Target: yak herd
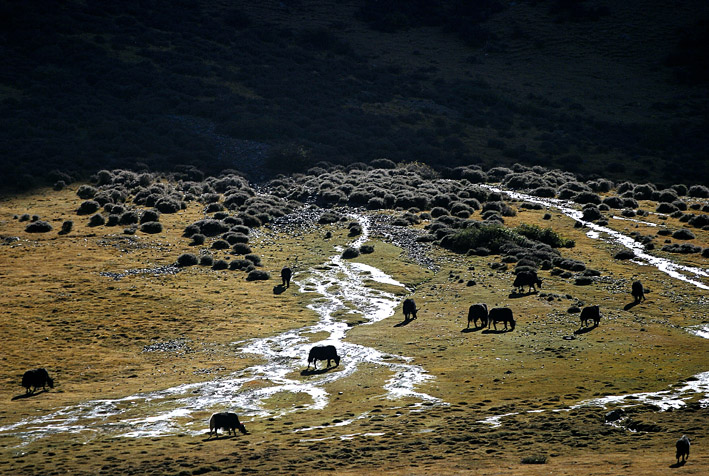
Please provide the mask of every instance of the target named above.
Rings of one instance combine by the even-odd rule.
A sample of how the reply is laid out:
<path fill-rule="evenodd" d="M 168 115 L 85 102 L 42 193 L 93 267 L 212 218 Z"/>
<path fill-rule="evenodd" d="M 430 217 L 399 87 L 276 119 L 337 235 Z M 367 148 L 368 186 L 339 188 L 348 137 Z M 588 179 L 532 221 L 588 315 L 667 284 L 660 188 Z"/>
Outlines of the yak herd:
<path fill-rule="evenodd" d="M 485 328 L 489 329 L 491 325 L 497 331 L 497 323 L 503 323 L 505 331 L 514 331 L 516 323 L 511 309 L 504 307 L 498 307 L 488 310 L 488 306 L 484 303 L 477 303 L 469 306 L 467 321 L 467 330 L 472 322 L 476 328 Z M 219 412 L 211 415 L 209 422 L 209 439 L 214 435 L 217 439 L 219 428 L 226 430 L 227 436 L 232 434 L 236 437 L 236 430 L 248 435 L 245 425 L 241 423 L 237 414 L 232 412 Z M 54 387 L 54 382 L 45 368 L 39 368 L 26 371 L 22 378 L 22 385 L 26 390 L 26 394 L 32 394 L 40 387 L 44 390 Z M 317 361 L 328 361 L 326 370 L 330 368 L 331 362 L 335 361 L 335 367 L 339 366 L 340 358 L 335 347 L 331 345 L 315 346 L 310 349 L 307 360 L 309 369 L 313 364 L 313 370 L 317 370 Z M 514 281 L 513 286 L 517 292 L 522 292 L 526 285 L 531 293 L 537 286 L 541 288 L 542 283 L 534 271 L 523 271 L 518 273 Z M 595 328 L 599 325 L 601 314 L 598 304 L 582 308 L 580 316 L 581 326 L 585 328 L 591 320 Z M 690 449 L 690 439 L 684 434 L 676 443 L 676 451 L 677 465 L 684 464 L 689 455 Z M 403 311 L 406 321 L 416 319 L 418 309 L 413 298 L 406 298 L 403 303 Z M 635 305 L 645 299 L 645 289 L 640 281 L 632 282 L 631 292 Z M 292 274 L 292 269 L 285 267 L 281 270 L 282 286 L 289 287 Z"/>

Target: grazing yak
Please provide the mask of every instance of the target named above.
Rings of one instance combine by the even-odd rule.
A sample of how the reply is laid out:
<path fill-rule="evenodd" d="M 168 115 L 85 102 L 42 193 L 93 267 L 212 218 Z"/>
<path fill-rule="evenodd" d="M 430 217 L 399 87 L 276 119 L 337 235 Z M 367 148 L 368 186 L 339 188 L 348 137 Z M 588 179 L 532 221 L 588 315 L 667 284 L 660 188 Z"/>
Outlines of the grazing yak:
<path fill-rule="evenodd" d="M 403 312 L 406 320 L 415 319 L 417 318 L 417 313 L 418 309 L 416 307 L 415 301 L 410 298 L 406 298 L 403 303 Z"/>
<path fill-rule="evenodd" d="M 646 299 L 644 293 L 645 291 L 641 281 L 634 281 L 632 284 L 631 293 L 634 298 L 636 304 Z"/>
<path fill-rule="evenodd" d="M 308 356 L 308 370 L 312 362 L 314 370 L 316 370 L 317 360 L 327 360 L 327 366 L 329 369 L 331 360 L 335 361 L 336 367 L 339 366 L 340 358 L 337 353 L 336 348 L 332 345 L 325 346 L 316 346 L 311 349 Z"/>
<path fill-rule="evenodd" d="M 283 267 L 281 271 L 281 273 L 282 283 L 284 287 L 288 288 L 291 280 L 292 272 L 291 268 L 287 267 Z"/>
<path fill-rule="evenodd" d="M 47 384 L 50 388 L 54 387 L 53 379 L 49 377 L 47 370 L 43 368 L 37 368 L 39 369 L 29 370 L 25 372 L 22 378 L 22 386 L 26 388 L 26 393 L 33 393 L 37 388 L 42 387 L 45 391 Z"/>
<path fill-rule="evenodd" d="M 478 318 L 481 322 L 480 327 L 485 327 L 488 323 L 488 309 L 486 304 L 482 303 L 477 303 L 479 304 L 474 304 L 469 307 L 468 318 L 468 323 L 467 328 L 469 328 L 472 321 L 477 329 L 478 323 L 477 325 Z"/>
<path fill-rule="evenodd" d="M 676 452 L 677 464 L 680 464 L 680 456 L 683 464 L 689 457 L 690 451 L 690 442 L 689 438 L 684 434 L 680 439 L 677 440 L 676 445 Z"/>
<path fill-rule="evenodd" d="M 536 293 L 536 286 L 542 287 L 542 283 L 541 279 L 537 277 L 536 271 L 520 271 L 516 276 L 513 285 L 516 291 L 520 293 L 524 293 L 524 286 L 528 286 L 530 293 L 533 289 Z"/>
<path fill-rule="evenodd" d="M 593 306 L 588 306 L 583 308 L 580 315 L 581 326 L 585 327 L 589 321 L 593 320 L 594 324 L 594 327 L 598 327 L 601 317 L 600 309 L 598 305 Z"/>
<path fill-rule="evenodd" d="M 504 322 L 506 331 L 508 328 L 508 322 L 510 325 L 510 330 L 514 330 L 516 322 L 514 320 L 512 311 L 508 308 L 494 308 L 489 311 L 488 318 L 488 322 L 487 326 L 489 330 L 490 324 L 493 324 L 495 331 L 496 329 L 496 322 Z"/>
<path fill-rule="evenodd" d="M 228 436 L 232 431 L 235 436 L 236 434 L 236 428 L 244 434 L 248 434 L 248 433 L 244 425 L 240 422 L 237 414 L 232 412 L 221 412 L 212 414 L 209 422 L 210 428 L 210 438 L 213 432 L 218 439 L 218 428 L 226 429 Z"/>

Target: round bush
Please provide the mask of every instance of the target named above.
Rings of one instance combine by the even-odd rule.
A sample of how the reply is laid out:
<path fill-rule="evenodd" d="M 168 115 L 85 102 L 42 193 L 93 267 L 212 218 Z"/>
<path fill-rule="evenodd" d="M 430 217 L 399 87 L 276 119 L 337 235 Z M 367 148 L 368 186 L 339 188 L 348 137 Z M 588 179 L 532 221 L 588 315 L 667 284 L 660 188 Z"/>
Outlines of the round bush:
<path fill-rule="evenodd" d="M 96 212 L 101 208 L 98 202 L 94 200 L 87 200 L 82 202 L 77 210 L 77 215 L 88 215 L 92 214 Z"/>
<path fill-rule="evenodd" d="M 662 202 L 664 203 L 659 203 L 656 209 L 656 212 L 659 213 L 671 214 L 676 212 L 680 210 L 674 205 L 670 203 L 668 203 Z"/>
<path fill-rule="evenodd" d="M 251 248 L 246 244 L 244 243 L 237 243 L 232 246 L 232 253 L 235 254 L 240 255 L 244 255 L 248 254 L 252 252 Z"/>
<path fill-rule="evenodd" d="M 248 273 L 247 277 L 247 281 L 263 280 L 267 280 L 270 279 L 270 275 L 268 272 L 261 270 L 253 270 Z"/>
<path fill-rule="evenodd" d="M 374 252 L 374 246 L 372 245 L 363 245 L 359 248 L 359 252 L 362 254 L 370 254 Z"/>
<path fill-rule="evenodd" d="M 25 232 L 32 233 L 45 233 L 53 230 L 52 225 L 45 221 L 39 220 L 33 222 L 26 226 Z"/>
<path fill-rule="evenodd" d="M 217 270 L 223 270 L 228 268 L 229 267 L 229 263 L 225 260 L 221 259 L 219 259 L 213 262 L 212 269 Z"/>
<path fill-rule="evenodd" d="M 91 199 L 96 195 L 97 191 L 98 190 L 94 187 L 89 185 L 82 185 L 78 188 L 77 193 L 77 195 L 82 199 L 86 200 Z"/>
<path fill-rule="evenodd" d="M 214 260 L 212 256 L 210 255 L 204 255 L 200 257 L 199 265 L 202 266 L 213 266 L 214 264 Z"/>
<path fill-rule="evenodd" d="M 184 267 L 197 265 L 199 263 L 199 259 L 196 255 L 189 253 L 182 253 L 177 259 L 177 266 Z"/>
<path fill-rule="evenodd" d="M 105 218 L 102 214 L 98 213 L 93 215 L 92 215 L 89 221 L 88 226 L 93 227 L 99 226 L 103 226 L 106 222 Z"/>
<path fill-rule="evenodd" d="M 672 237 L 676 239 L 687 240 L 695 239 L 697 237 L 690 230 L 684 229 L 679 229 L 672 234 Z"/>
<path fill-rule="evenodd" d="M 588 207 L 583 209 L 582 215 L 584 220 L 589 221 L 594 221 L 599 219 L 603 217 L 600 210 L 596 207 Z"/>
<path fill-rule="evenodd" d="M 139 219 L 140 224 L 151 222 L 155 222 L 159 221 L 160 214 L 158 210 L 148 209 L 150 210 L 144 210 L 140 215 L 140 221 Z"/>
<path fill-rule="evenodd" d="M 700 198 L 709 198 L 709 190 L 706 186 L 700 185 L 694 185 L 689 188 L 688 193 L 689 197 Z"/>
<path fill-rule="evenodd" d="M 622 260 L 626 260 L 635 258 L 635 253 L 631 250 L 629 250 L 625 249 L 627 250 L 622 250 L 617 253 L 614 255 L 614 259 Z"/>
<path fill-rule="evenodd" d="M 227 249 L 231 246 L 230 245 L 227 241 L 222 239 L 218 239 L 213 242 L 211 246 L 212 249 L 221 250 Z"/>
<path fill-rule="evenodd" d="M 195 233 L 197 234 L 192 235 L 192 242 L 189 244 L 192 246 L 197 246 L 202 245 L 204 244 L 206 239 L 205 235 L 199 233 Z"/>
<path fill-rule="evenodd" d="M 62 225 L 61 229 L 58 233 L 62 235 L 70 233 L 73 227 L 73 221 L 71 220 L 67 220 L 62 223 Z"/>
<path fill-rule="evenodd" d="M 163 226 L 160 222 L 154 221 L 146 222 L 140 225 L 140 231 L 144 233 L 151 234 L 155 234 L 163 232 Z"/>
<path fill-rule="evenodd" d="M 132 211 L 127 211 L 122 214 L 119 219 L 119 224 L 122 226 L 128 225 L 137 224 L 139 220 L 139 216 L 137 211 L 130 210 Z"/>
<path fill-rule="evenodd" d="M 357 249 L 350 247 L 349 247 L 344 250 L 342 254 L 342 258 L 346 259 L 350 259 L 358 257 L 360 253 Z"/>
<path fill-rule="evenodd" d="M 260 266 L 261 264 L 261 259 L 257 254 L 251 253 L 244 256 L 245 259 L 253 263 L 254 266 Z"/>

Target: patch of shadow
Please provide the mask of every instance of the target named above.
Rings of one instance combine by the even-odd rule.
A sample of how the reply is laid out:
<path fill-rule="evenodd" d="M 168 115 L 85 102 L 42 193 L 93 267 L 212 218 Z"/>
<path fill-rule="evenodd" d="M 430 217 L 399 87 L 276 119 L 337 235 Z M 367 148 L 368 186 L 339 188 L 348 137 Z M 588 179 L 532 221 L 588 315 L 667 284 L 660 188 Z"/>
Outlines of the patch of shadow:
<path fill-rule="evenodd" d="M 37 391 L 22 393 L 24 394 L 17 395 L 11 398 L 11 401 L 14 401 L 27 398 L 30 398 L 47 392 L 46 388 L 41 390 Z"/>
<path fill-rule="evenodd" d="M 406 318 L 401 322 L 399 323 L 394 325 L 393 327 L 402 327 L 406 326 L 414 320 L 416 319 L 406 319 Z"/>
<path fill-rule="evenodd" d="M 281 284 L 280 284 L 273 287 L 273 294 L 275 295 L 279 295 L 283 293 L 287 288 Z"/>
<path fill-rule="evenodd" d="M 301 371 L 300 375 L 303 376 L 318 375 L 323 374 L 337 367 L 325 367 L 327 368 L 317 369 L 306 369 Z"/>
<path fill-rule="evenodd" d="M 593 326 L 591 327 L 584 327 L 580 328 L 575 331 L 574 330 L 574 335 L 581 335 L 590 332 L 595 329 L 597 328 L 597 326 Z"/>

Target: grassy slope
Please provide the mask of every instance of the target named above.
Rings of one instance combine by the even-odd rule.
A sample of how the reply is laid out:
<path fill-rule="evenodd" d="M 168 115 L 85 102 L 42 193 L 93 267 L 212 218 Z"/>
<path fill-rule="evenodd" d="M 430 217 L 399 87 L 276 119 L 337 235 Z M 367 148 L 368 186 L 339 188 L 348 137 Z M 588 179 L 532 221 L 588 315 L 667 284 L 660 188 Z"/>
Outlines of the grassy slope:
<path fill-rule="evenodd" d="M 98 467 L 109 473 L 239 472 L 245 467 L 262 474 L 309 472 L 368 475 L 375 467 L 388 474 L 439 474 L 475 471 L 481 474 L 538 474 L 538 469 L 556 474 L 665 474 L 673 459 L 673 442 L 682 432 L 690 434 L 695 445 L 685 472 L 701 475 L 709 466 L 701 446 L 706 437 L 707 410 L 694 405 L 678 412 L 658 413 L 643 407 L 631 412 L 634 420 L 655 430 L 632 433 L 603 424 L 604 409 L 588 408 L 565 412 L 523 413 L 529 410 L 555 410 L 600 395 L 662 390 L 706 369 L 707 341 L 690 336 L 683 328 L 706 320 L 706 293 L 676 281 L 653 269 L 610 259 L 607 245 L 587 238 L 569 219 L 554 215 L 551 223 L 560 234 L 576 240 L 577 247 L 564 253 L 582 258 L 611 279 L 583 288 L 544 273 L 544 293 L 510 298 L 511 273 L 492 271 L 486 265 L 493 257 L 464 257 L 434 250 L 442 268 L 437 274 L 418 268 L 398 248 L 375 241 L 375 253 L 358 258 L 381 268 L 416 290 L 413 294 L 422 310 L 418 319 L 403 327 L 393 327 L 404 319 L 401 312 L 374 325 L 353 327 L 346 339 L 385 351 L 410 356 L 436 378 L 421 388 L 451 404 L 413 412 L 406 406 L 417 402 L 383 400 L 381 388 L 390 372 L 367 365 L 349 379 L 328 386 L 333 402 L 322 411 L 291 414 L 275 420 L 247 420 L 251 436 L 213 441 L 188 437 L 130 439 L 96 435 L 88 439 L 61 434 L 16 449 L 10 438 L 1 442 L 0 472 L 96 474 Z M 315 317 L 304 306 L 312 296 L 291 290 L 279 295 L 272 294 L 273 281 L 246 282 L 241 274 L 193 267 L 173 276 L 153 277 L 135 276 L 113 281 L 97 273 L 169 264 L 183 251 L 194 251 L 180 235 L 184 225 L 202 215 L 195 205 L 176 215 L 163 215 L 164 234 L 137 236 L 138 246 L 128 246 L 117 229 L 85 227 L 73 212 L 81 201 L 69 190 L 6 198 L 0 206 L 2 236 L 20 236 L 20 242 L 4 245 L 0 269 L 5 291 L 0 298 L 0 330 L 4 338 L 0 375 L 3 424 L 97 397 L 117 397 L 225 375 L 250 363 L 234 357 L 228 343 L 254 336 L 263 336 L 310 323 Z M 299 273 L 328 259 L 335 244 L 346 242 L 346 229 L 329 226 L 335 237 L 323 242 L 323 230 L 273 236 L 264 230 L 251 242 L 274 277 L 284 261 L 299 256 Z M 512 333 L 463 332 L 467 307 L 473 301 L 511 307 L 519 323 Z M 18 384 L 22 370 L 46 365 L 58 382 L 56 389 L 32 398 L 9 402 L 22 391 Z M 67 236 L 26 234 L 12 215 L 33 212 L 55 223 L 74 217 L 76 230 Z M 565 341 L 578 327 L 578 319 L 565 311 L 578 301 L 601 304 L 604 316 L 599 328 Z M 194 353 L 142 353 L 144 345 L 177 338 L 186 338 Z M 629 281 L 639 276 L 651 291 L 647 301 L 627 311 Z M 523 211 L 506 221 L 544 224 L 541 211 Z M 478 421 L 491 415 L 522 411 L 495 429 Z M 274 409 L 304 402 L 283 393 L 271 399 Z M 546 466 L 520 465 L 522 457 L 548 455 Z M 369 416 L 341 428 L 333 424 L 367 411 Z M 291 429 L 321 425 L 325 428 L 295 434 Z M 342 442 L 333 436 L 372 433 Z M 698 240 L 707 244 L 707 232 L 698 231 Z"/>

